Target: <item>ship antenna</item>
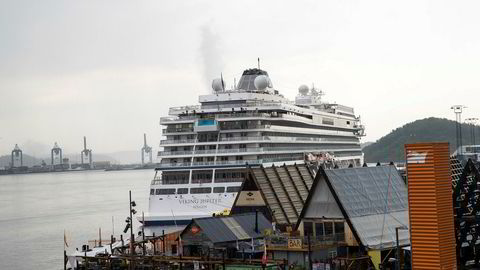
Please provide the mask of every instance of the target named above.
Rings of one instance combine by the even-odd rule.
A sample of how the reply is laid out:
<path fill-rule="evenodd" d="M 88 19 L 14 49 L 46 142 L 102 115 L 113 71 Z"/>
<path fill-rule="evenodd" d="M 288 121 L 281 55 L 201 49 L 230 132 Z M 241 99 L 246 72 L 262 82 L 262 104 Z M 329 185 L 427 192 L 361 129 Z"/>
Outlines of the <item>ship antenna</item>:
<path fill-rule="evenodd" d="M 258 69 L 260 69 L 260 59 L 258 56 L 257 61 Z"/>

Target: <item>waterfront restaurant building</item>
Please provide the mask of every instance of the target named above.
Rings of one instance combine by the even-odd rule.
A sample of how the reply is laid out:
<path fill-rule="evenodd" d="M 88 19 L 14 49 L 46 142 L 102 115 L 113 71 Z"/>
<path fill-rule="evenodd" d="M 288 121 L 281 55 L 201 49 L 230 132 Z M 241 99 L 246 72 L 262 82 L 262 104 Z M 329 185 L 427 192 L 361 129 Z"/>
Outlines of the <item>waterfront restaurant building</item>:
<path fill-rule="evenodd" d="M 278 167 L 249 168 L 246 179 L 239 192 L 232 208 L 232 213 L 242 213 L 258 209 L 274 224 L 275 229 L 283 232 L 283 239 L 279 236 L 275 242 L 271 236 L 266 242 L 270 257 L 292 261 L 298 261 L 301 265 L 308 266 L 309 249 L 312 261 L 326 261 L 346 264 L 356 263 L 365 265 L 367 263 L 377 268 L 387 256 L 395 256 L 395 252 L 390 252 L 396 243 L 396 228 L 402 228 L 399 232 L 399 242 L 402 247 L 410 244 L 408 228 L 408 202 L 406 185 L 394 165 L 384 166 L 335 169 L 326 169 L 320 168 L 316 172 L 311 166 L 303 165 L 286 165 Z M 352 256 L 357 258 L 357 262 L 352 261 Z"/>

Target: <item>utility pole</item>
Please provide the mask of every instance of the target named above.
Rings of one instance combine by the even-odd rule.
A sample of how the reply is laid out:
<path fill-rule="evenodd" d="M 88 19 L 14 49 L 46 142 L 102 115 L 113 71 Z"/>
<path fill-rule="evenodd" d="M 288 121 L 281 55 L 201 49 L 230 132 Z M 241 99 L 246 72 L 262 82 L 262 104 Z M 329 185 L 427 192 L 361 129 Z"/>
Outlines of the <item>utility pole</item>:
<path fill-rule="evenodd" d="M 456 139 L 457 155 L 462 155 L 462 136 L 461 119 L 461 115 L 464 108 L 466 108 L 466 106 L 462 105 L 454 105 L 450 108 L 455 111 L 454 112 L 456 116 Z"/>
<path fill-rule="evenodd" d="M 131 191 L 129 191 L 129 198 L 130 216 L 130 226 L 131 240 L 130 238 L 131 246 L 131 251 L 132 257 L 134 254 L 134 250 L 135 252 L 134 246 L 134 242 L 133 225 L 133 212 L 136 211 L 132 208 L 132 202 Z M 134 202 L 133 202 L 134 205 L 136 203 Z"/>
<path fill-rule="evenodd" d="M 398 234 L 399 228 L 397 228 L 399 227 L 395 228 L 396 234 L 396 266 L 396 270 L 400 270 L 400 253 L 399 236 L 399 232 Z"/>
<path fill-rule="evenodd" d="M 123 232 L 127 233 L 130 228 L 130 253 L 131 261 L 130 259 L 129 269 L 134 269 L 134 265 L 133 265 L 135 249 L 134 244 L 135 238 L 134 240 L 133 227 L 133 215 L 136 214 L 136 210 L 132 207 L 135 207 L 136 205 L 135 201 L 132 201 L 131 191 L 129 191 L 129 218 L 128 216 L 125 222 L 126 222 L 126 226 Z M 123 247 L 123 239 L 121 234 L 122 245 Z"/>
<path fill-rule="evenodd" d="M 312 256 L 311 247 L 311 241 L 310 234 L 307 234 L 308 248 L 308 256 L 309 270 L 313 270 Z"/>
<path fill-rule="evenodd" d="M 401 259 L 400 251 L 399 234 L 399 230 L 409 230 L 409 228 L 405 226 L 395 227 L 396 239 L 396 270 L 400 270 L 400 257 Z"/>
<path fill-rule="evenodd" d="M 480 119 L 476 118 L 468 118 L 464 120 L 466 121 L 465 122 L 471 125 L 471 139 L 472 145 L 474 145 L 476 144 L 475 137 L 475 130 L 477 122 Z"/>

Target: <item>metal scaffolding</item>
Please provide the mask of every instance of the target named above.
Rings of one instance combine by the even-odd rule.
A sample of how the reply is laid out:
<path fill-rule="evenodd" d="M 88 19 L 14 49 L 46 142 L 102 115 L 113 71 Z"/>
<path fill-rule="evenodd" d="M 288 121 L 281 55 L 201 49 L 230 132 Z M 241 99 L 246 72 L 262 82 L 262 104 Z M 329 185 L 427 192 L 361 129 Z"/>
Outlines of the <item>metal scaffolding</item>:
<path fill-rule="evenodd" d="M 457 159 L 451 158 L 452 187 L 453 191 L 454 218 L 457 252 L 457 262 L 461 268 L 471 264 L 478 265 L 480 261 L 480 189 L 480 174 L 478 169 L 473 161 L 469 159 L 463 170 L 460 163 Z"/>

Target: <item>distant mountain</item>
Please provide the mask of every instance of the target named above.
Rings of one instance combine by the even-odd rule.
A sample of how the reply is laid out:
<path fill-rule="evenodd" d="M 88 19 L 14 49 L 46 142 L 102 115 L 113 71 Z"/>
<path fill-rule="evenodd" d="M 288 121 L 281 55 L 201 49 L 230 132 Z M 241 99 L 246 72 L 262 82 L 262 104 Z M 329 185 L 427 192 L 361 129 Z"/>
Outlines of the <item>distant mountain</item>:
<path fill-rule="evenodd" d="M 141 154 L 140 150 L 136 151 L 122 151 L 104 154 L 106 156 L 108 156 L 112 158 L 118 162 L 116 163 L 125 164 L 140 164 L 141 162 Z M 152 155 L 153 162 L 155 162 L 156 155 L 155 151 Z"/>
<path fill-rule="evenodd" d="M 365 155 L 365 161 L 370 163 L 395 161 L 396 162 L 404 162 L 404 144 L 410 143 L 427 142 L 450 142 L 450 152 L 454 153 L 456 145 L 456 122 L 451 120 L 430 117 L 425 119 L 414 121 L 394 130 L 374 143 L 363 148 Z M 462 124 L 463 144 L 471 144 L 471 125 Z M 475 140 L 480 142 L 480 128 L 476 126 L 475 133 L 479 138 Z"/>
<path fill-rule="evenodd" d="M 363 142 L 365 143 L 361 143 L 360 145 L 362 149 L 374 143 L 375 142 Z"/>

